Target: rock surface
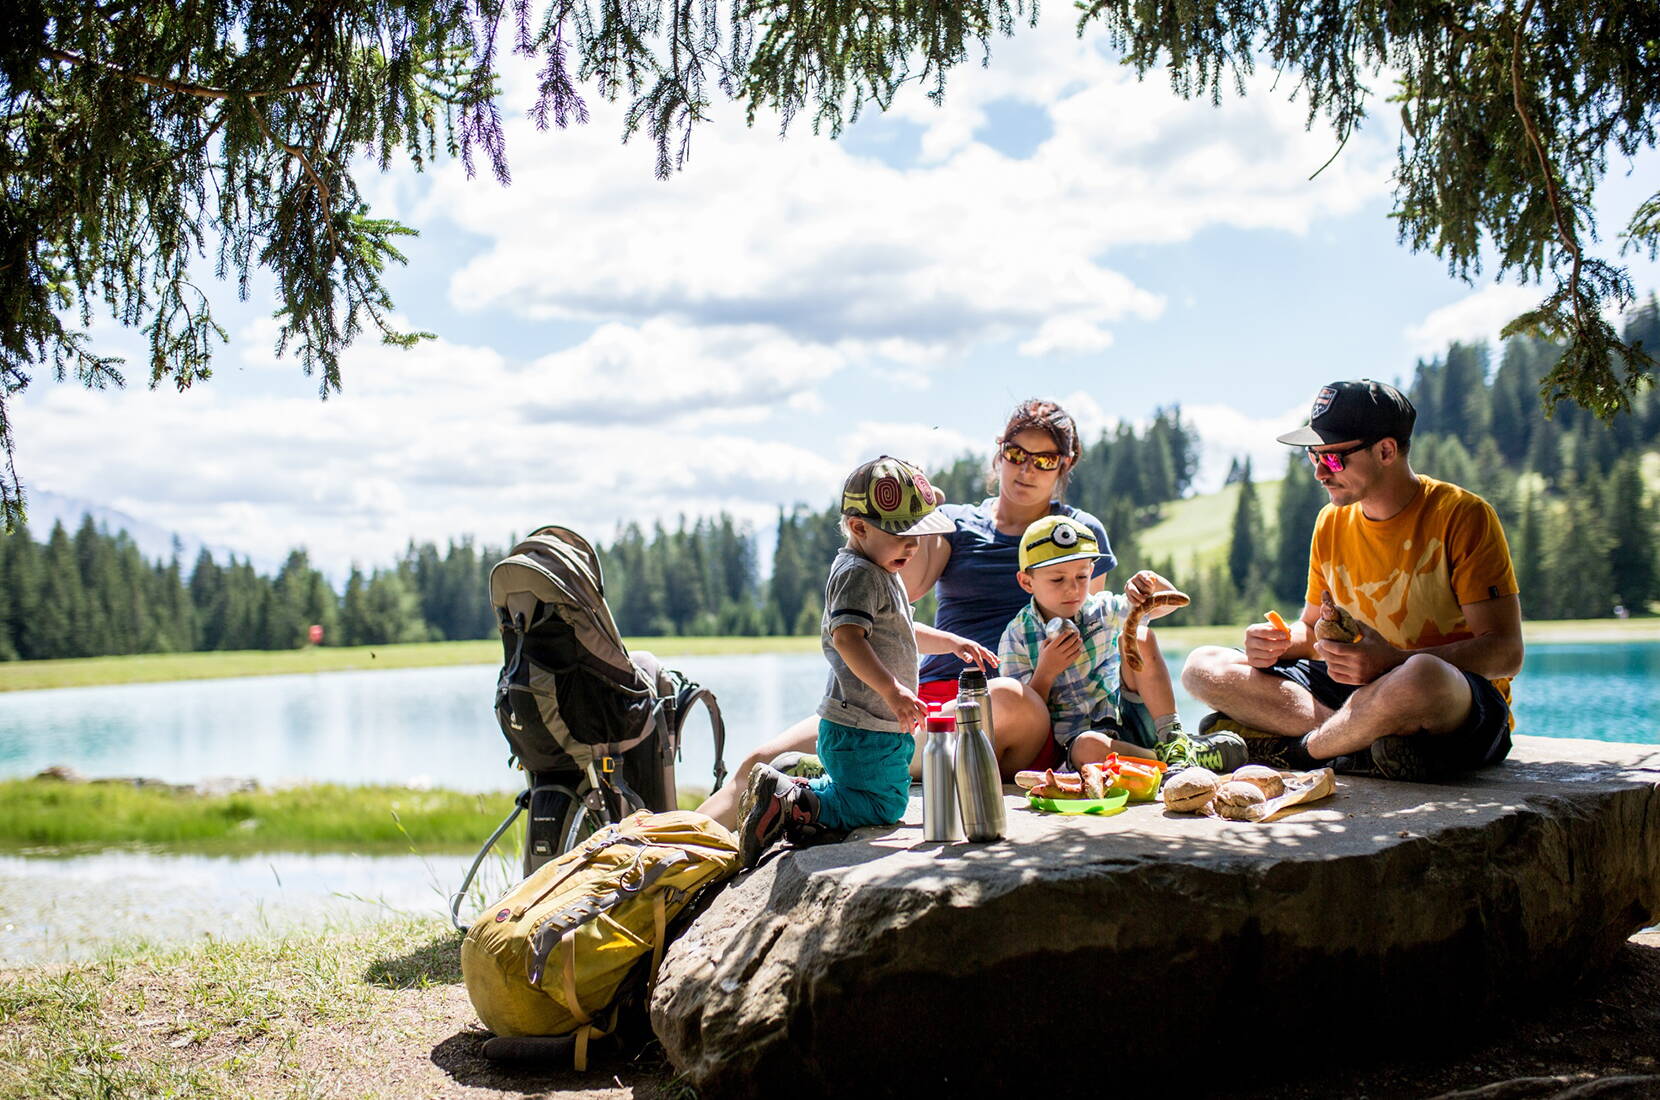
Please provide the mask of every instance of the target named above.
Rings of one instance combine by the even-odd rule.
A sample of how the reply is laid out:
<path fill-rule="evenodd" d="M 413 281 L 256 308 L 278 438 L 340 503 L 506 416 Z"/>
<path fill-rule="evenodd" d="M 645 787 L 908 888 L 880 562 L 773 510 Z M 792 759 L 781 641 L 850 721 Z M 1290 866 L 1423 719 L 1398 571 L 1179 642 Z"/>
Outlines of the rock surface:
<path fill-rule="evenodd" d="M 759 1094 L 776 1083 L 794 1096 L 862 1095 L 1094 1085 L 1123 1078 L 1114 1051 L 1179 1092 L 1179 1069 L 1254 1051 L 1256 1059 L 1338 1054 L 1349 1044 L 1443 1035 L 1513 995 L 1541 993 L 1606 963 L 1632 933 L 1660 915 L 1660 748 L 1520 737 L 1510 761 L 1457 784 L 1421 785 L 1340 777 L 1337 796 L 1275 823 L 1254 824 L 1168 813 L 1153 803 L 1107 818 L 1049 816 L 1032 811 L 1008 788 L 1008 837 L 992 846 L 923 844 L 916 797 L 903 825 L 806 851 L 774 850 L 756 870 L 733 881 L 668 950 L 652 1006 L 652 1023 L 671 1061 L 704 1096 Z"/>

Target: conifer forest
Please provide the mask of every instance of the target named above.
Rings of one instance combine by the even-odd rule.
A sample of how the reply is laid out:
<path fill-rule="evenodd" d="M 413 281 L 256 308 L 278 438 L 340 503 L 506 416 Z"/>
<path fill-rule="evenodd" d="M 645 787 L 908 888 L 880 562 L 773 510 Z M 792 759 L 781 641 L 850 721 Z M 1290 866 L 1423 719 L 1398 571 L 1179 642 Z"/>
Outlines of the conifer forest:
<path fill-rule="evenodd" d="M 287 649 L 308 644 L 312 625 L 323 627 L 323 645 L 353 645 L 486 638 L 497 631 L 486 591 L 489 569 L 510 546 L 410 544 L 396 563 L 369 571 L 353 570 L 339 591 L 298 547 L 272 576 L 261 574 L 244 558 L 147 561 L 128 535 L 99 528 L 88 517 L 76 528 L 0 535 L 0 660 L 203 650 Z M 1528 619 L 1651 615 L 1660 599 L 1656 481 L 1644 475 L 1643 458 L 1660 448 L 1660 396 L 1644 385 L 1627 411 L 1606 422 L 1567 402 L 1543 416 L 1538 393 L 1561 353 L 1556 345 L 1517 336 L 1494 355 L 1486 345 L 1456 344 L 1400 381 L 1419 411 L 1409 459 L 1418 472 L 1463 485 L 1490 500 L 1504 522 Z M 1311 525 L 1326 500 L 1301 450 L 1289 450 L 1284 470 L 1259 471 L 1237 462 L 1227 478 L 1240 486 L 1225 558 L 1147 560 L 1136 538 L 1191 489 L 1203 442 L 1173 407 L 1140 428 L 1122 422 L 1085 445 L 1065 498 L 1102 519 L 1119 562 L 1114 583 L 1145 567 L 1169 576 L 1195 599 L 1171 624 L 1241 624 L 1276 606 L 1290 614 L 1301 608 Z M 608 603 L 624 635 L 768 635 L 817 633 L 826 566 L 842 542 L 834 500 L 779 511 L 772 569 L 761 575 L 756 533 L 727 515 L 681 519 L 673 528 L 625 523 L 615 533 L 587 532 L 602 556 Z M 974 453 L 931 475 L 950 501 L 978 500 L 989 493 L 989 455 Z M 1634 346 L 1660 348 L 1660 305 L 1652 295 L 1625 319 L 1623 338 Z M 1265 512 L 1256 484 L 1284 477 L 1273 514 Z M 932 595 L 917 607 L 920 621 L 931 619 Z"/>

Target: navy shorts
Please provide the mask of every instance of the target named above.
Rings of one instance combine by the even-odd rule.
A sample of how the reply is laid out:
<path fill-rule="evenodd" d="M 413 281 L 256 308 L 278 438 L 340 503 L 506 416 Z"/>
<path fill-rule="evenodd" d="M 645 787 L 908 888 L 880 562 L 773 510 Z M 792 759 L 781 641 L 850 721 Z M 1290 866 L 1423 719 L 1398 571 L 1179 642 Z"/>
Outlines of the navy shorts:
<path fill-rule="evenodd" d="M 1454 731 L 1440 735 L 1426 734 L 1413 736 L 1413 744 L 1436 765 L 1449 771 L 1468 771 L 1505 760 L 1512 746 L 1510 731 L 1510 708 L 1498 690 L 1489 680 L 1465 670 L 1463 674 L 1470 687 L 1472 698 L 1471 710 L 1464 723 Z M 1277 664 L 1262 671 L 1295 683 L 1309 691 L 1316 700 L 1334 710 L 1339 709 L 1362 685 L 1339 684 L 1328 675 L 1325 661 L 1298 659 Z"/>
<path fill-rule="evenodd" d="M 1121 692 L 1118 722 L 1102 722 L 1095 730 L 1117 739 L 1123 740 L 1147 749 L 1152 749 L 1158 744 L 1153 716 L 1139 695 L 1124 688 Z M 1076 772 L 1080 769 L 1072 754 L 1072 747 L 1078 738 L 1076 734 L 1060 746 L 1064 755 L 1065 765 L 1068 770 Z"/>

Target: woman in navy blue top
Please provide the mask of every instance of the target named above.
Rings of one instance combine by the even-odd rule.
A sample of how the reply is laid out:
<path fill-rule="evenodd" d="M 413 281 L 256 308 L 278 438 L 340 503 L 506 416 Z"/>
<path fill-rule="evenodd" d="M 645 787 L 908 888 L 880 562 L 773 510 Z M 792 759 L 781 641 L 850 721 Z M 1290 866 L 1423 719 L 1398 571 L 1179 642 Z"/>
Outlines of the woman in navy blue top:
<path fill-rule="evenodd" d="M 947 504 L 939 509 L 955 522 L 950 534 L 923 536 L 919 550 L 900 575 L 913 602 L 937 587 L 938 609 L 934 625 L 973 640 L 995 651 L 1005 627 L 1030 598 L 1017 581 L 1019 537 L 1030 523 L 1050 513 L 1066 514 L 1091 528 L 1100 549 L 1089 591 L 1100 591 L 1116 562 L 1099 519 L 1059 501 L 1066 482 L 1081 453 L 1076 424 L 1055 402 L 1031 399 L 1016 407 L 998 440 L 991 470 L 997 494 L 977 504 Z M 1058 766 L 1046 703 L 1028 686 L 1009 678 L 994 678 L 989 684 L 999 762 L 1005 778 L 1028 766 Z M 817 729 L 817 716 L 805 718 L 745 757 L 727 784 L 699 809 L 730 827 L 735 822 L 737 798 L 753 765 L 792 750 L 812 751 Z M 919 696 L 927 703 L 954 700 L 962 661 L 950 655 L 929 655 L 921 664 Z"/>

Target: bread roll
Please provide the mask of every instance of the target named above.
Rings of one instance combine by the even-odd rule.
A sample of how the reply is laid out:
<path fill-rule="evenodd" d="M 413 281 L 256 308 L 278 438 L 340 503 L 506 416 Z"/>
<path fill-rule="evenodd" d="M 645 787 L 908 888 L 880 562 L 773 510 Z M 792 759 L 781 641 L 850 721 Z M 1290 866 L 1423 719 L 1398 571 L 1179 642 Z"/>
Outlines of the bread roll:
<path fill-rule="evenodd" d="M 1163 786 L 1163 798 L 1167 809 L 1176 812 L 1197 812 L 1211 800 L 1221 782 L 1220 778 L 1213 772 L 1202 767 L 1188 767 L 1165 779 Z"/>
<path fill-rule="evenodd" d="M 1245 782 L 1257 786 L 1268 800 L 1279 797 L 1285 792 L 1284 781 L 1278 772 L 1271 768 L 1259 765 L 1248 765 L 1238 769 L 1229 777 L 1231 782 Z"/>
<path fill-rule="evenodd" d="M 1252 783 L 1231 781 L 1222 784 L 1217 790 L 1212 806 L 1221 817 L 1234 820 L 1255 821 L 1263 814 L 1267 799 L 1261 789 Z"/>

